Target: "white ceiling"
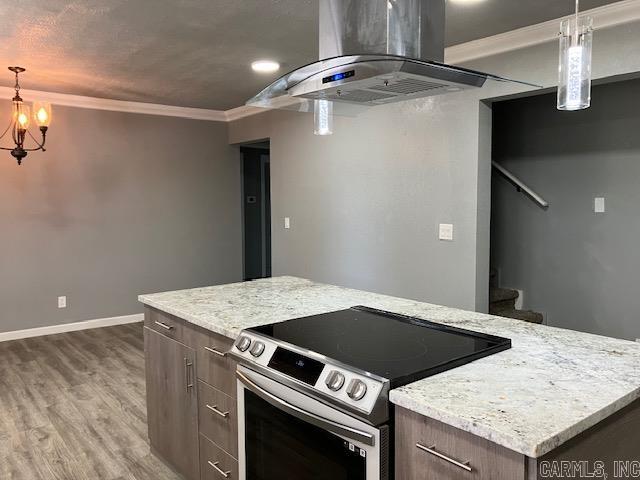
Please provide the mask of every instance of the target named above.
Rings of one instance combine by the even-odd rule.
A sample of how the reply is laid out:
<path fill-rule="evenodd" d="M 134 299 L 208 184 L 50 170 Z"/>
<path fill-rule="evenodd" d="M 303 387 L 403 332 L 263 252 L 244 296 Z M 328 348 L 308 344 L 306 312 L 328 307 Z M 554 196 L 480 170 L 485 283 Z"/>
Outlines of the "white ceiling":
<path fill-rule="evenodd" d="M 280 73 L 318 59 L 317 0 L 18 0 L 0 0 L 0 65 L 21 65 L 28 69 L 21 82 L 24 88 L 105 98 L 221 110 L 239 107 L 278 75 L 259 75 L 251 71 L 249 62 L 262 58 L 275 59 L 283 65 Z M 447 45 L 453 45 L 557 18 L 572 12 L 574 0 L 488 0 L 464 6 L 449 0 L 447 8 Z M 582 9 L 588 9 L 616 2 L 614 0 L 581 0 Z M 10 86 L 14 83 L 10 72 L 0 70 L 0 86 Z"/>

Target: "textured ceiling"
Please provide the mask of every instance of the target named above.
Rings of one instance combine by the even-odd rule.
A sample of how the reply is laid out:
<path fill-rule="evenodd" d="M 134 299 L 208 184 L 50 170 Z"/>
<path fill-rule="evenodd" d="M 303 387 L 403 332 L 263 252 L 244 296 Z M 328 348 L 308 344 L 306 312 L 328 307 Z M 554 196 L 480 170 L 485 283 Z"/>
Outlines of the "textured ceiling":
<path fill-rule="evenodd" d="M 250 69 L 249 62 L 262 58 L 279 60 L 283 67 L 281 73 L 317 59 L 317 0 L 0 0 L 0 65 L 18 64 L 28 69 L 21 82 L 24 88 L 107 98 L 223 110 L 239 106 L 273 80 L 275 76 L 254 74 Z M 556 18 L 571 13 L 574 0 L 487 0 L 471 5 L 447 4 L 447 44 L 452 45 Z M 582 0 L 583 10 L 615 2 L 614 0 Z M 0 85 L 12 86 L 11 73 L 0 70 Z"/>

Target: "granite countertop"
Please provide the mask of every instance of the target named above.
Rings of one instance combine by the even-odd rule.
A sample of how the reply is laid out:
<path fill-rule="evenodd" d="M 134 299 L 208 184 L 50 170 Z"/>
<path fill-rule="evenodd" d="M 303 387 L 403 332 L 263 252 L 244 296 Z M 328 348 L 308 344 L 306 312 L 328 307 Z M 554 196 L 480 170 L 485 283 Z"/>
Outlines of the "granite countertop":
<path fill-rule="evenodd" d="M 640 344 L 636 343 L 439 306 L 430 304 L 317 283 L 294 277 L 279 277 L 257 281 L 140 296 L 141 302 L 233 339 L 245 328 L 362 305 L 386 310 L 512 339 L 511 349 L 391 391 L 390 400 L 395 404 L 461 429 L 533 458 L 542 456 L 640 397 Z"/>

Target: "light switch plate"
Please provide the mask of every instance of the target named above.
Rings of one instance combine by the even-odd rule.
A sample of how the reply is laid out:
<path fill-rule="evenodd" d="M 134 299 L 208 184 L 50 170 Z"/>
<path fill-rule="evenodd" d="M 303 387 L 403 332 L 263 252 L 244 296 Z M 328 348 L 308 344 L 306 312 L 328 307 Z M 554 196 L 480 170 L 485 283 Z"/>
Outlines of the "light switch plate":
<path fill-rule="evenodd" d="M 290 217 L 285 217 L 284 220 L 284 228 L 286 229 L 290 229 Z"/>
<path fill-rule="evenodd" d="M 59 296 L 58 299 L 58 307 L 59 309 L 63 309 L 67 307 L 67 297 L 65 296 Z"/>
<path fill-rule="evenodd" d="M 597 213 L 605 213 L 606 210 L 605 205 L 605 198 L 601 197 L 597 197 L 594 201 L 594 212 Z"/>
<path fill-rule="evenodd" d="M 454 227 L 453 224 L 440 224 L 439 227 L 439 239 L 445 241 L 453 241 L 453 231 Z"/>

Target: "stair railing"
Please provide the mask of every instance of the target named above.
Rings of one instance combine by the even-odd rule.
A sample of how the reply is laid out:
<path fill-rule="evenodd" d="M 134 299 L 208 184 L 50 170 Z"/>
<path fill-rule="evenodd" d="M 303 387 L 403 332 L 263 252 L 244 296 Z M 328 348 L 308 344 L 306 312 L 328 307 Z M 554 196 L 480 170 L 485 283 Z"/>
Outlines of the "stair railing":
<path fill-rule="evenodd" d="M 542 208 L 547 210 L 549 207 L 549 203 L 542 197 L 520 179 L 501 165 L 494 161 L 492 161 L 492 166 L 506 179 L 515 186 L 518 192 L 522 192 L 528 196 Z"/>

